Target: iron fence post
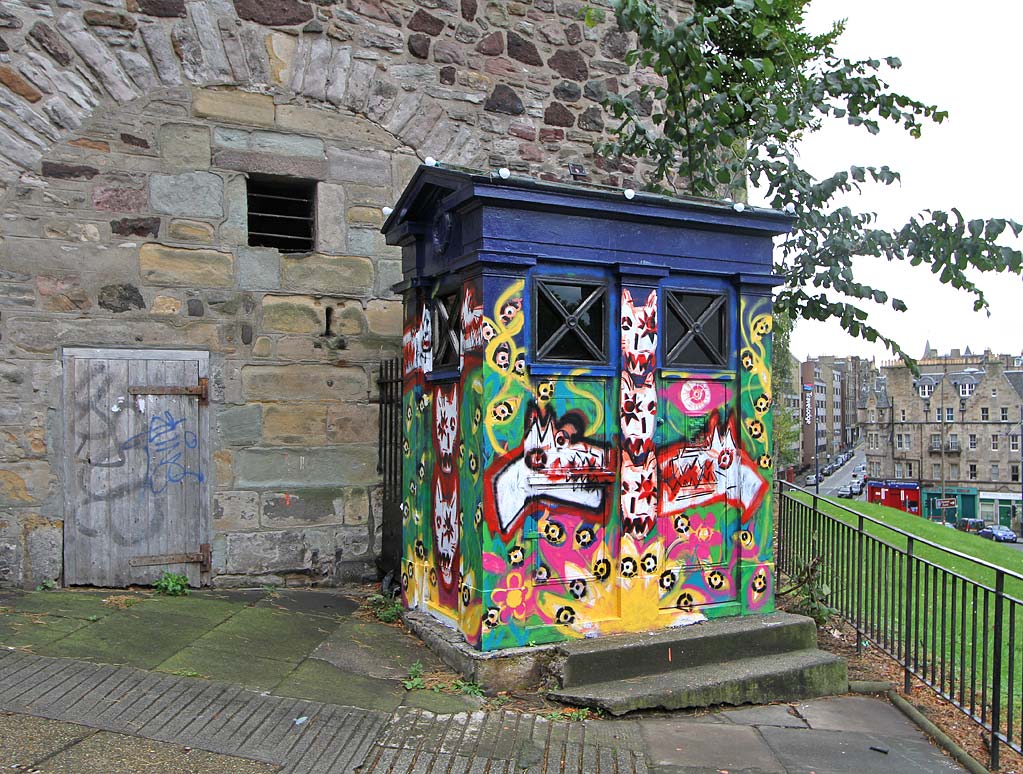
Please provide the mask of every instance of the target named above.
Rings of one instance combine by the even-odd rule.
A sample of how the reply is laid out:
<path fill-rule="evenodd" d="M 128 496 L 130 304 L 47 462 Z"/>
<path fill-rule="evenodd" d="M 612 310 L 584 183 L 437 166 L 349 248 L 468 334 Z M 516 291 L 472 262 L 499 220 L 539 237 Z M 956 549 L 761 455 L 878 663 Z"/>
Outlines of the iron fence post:
<path fill-rule="evenodd" d="M 863 515 L 859 513 L 856 533 L 856 552 L 857 556 L 856 563 L 856 619 L 855 628 L 857 637 L 856 646 L 857 655 L 862 653 L 863 603 L 863 588 L 865 581 L 865 574 L 863 565 L 864 523 Z"/>
<path fill-rule="evenodd" d="M 991 761 L 991 769 L 999 770 L 999 733 L 1001 718 L 1002 660 L 1003 624 L 1004 580 L 1004 573 L 1001 569 L 996 572 L 995 591 L 995 605 L 993 631 L 994 649 L 993 653 L 992 668 L 991 745 L 990 749 Z M 1007 699 L 1011 702 L 1014 698 L 1010 695 Z"/>
<path fill-rule="evenodd" d="M 904 651 L 903 655 L 904 671 L 904 689 L 907 694 L 911 691 L 911 670 L 910 663 L 912 647 L 913 630 L 912 625 L 912 617 L 914 601 L 913 586 L 913 576 L 914 540 L 912 536 L 907 536 L 907 544 L 906 557 L 904 615 L 903 625 L 904 629 Z"/>

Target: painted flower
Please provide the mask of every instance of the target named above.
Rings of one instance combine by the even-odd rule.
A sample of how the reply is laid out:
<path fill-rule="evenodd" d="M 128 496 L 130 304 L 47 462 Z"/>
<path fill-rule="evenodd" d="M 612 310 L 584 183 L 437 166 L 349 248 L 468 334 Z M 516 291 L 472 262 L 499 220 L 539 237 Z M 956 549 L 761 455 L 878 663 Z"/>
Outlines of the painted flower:
<path fill-rule="evenodd" d="M 525 573 L 519 570 L 513 570 L 504 577 L 501 587 L 491 593 L 492 602 L 500 607 L 500 619 L 506 623 L 512 618 L 524 620 L 529 613 L 533 611 L 533 585 L 527 578 Z"/>
<path fill-rule="evenodd" d="M 709 513 L 703 516 L 695 515 L 690 518 L 690 533 L 695 544 L 695 551 L 698 558 L 702 561 L 711 561 L 713 549 L 722 544 L 722 535 L 716 527 L 716 520 L 714 515 Z"/>

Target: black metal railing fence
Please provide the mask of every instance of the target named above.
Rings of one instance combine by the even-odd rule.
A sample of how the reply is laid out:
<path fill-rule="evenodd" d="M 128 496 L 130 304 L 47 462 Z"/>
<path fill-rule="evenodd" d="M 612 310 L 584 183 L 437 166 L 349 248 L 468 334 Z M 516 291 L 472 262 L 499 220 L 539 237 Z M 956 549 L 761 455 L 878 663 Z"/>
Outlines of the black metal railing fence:
<path fill-rule="evenodd" d="M 382 540 L 379 567 L 382 576 L 394 570 L 396 576 L 401 574 L 397 571 L 400 563 L 402 519 L 400 508 L 402 497 L 402 474 L 403 444 L 402 403 L 403 380 L 401 357 L 381 361 L 377 382 L 378 406 L 378 459 L 377 470 L 382 476 Z"/>
<path fill-rule="evenodd" d="M 818 581 L 830 587 L 829 604 L 857 630 L 857 649 L 866 641 L 897 661 L 903 669 L 905 688 L 908 692 L 913 676 L 956 706 L 989 734 L 992 769 L 999 767 L 999 744 L 1023 753 L 1023 633 L 1019 632 L 1023 621 L 1023 575 L 919 537 L 790 484 L 779 483 L 776 567 L 791 579 L 818 556 Z"/>

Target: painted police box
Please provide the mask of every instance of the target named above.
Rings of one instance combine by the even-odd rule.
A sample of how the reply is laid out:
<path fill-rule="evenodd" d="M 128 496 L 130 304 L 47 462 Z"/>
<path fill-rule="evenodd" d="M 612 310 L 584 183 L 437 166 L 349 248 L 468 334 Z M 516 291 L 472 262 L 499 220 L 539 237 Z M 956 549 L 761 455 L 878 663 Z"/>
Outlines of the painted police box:
<path fill-rule="evenodd" d="M 715 617 L 769 612 L 773 607 L 771 414 L 772 237 L 789 229 L 790 219 L 780 213 L 703 200 L 687 200 L 520 178 L 425 166 L 416 173 L 383 227 L 388 243 L 402 247 L 404 308 L 403 369 L 402 593 L 405 606 L 427 610 L 457 627 L 472 646 L 487 650 L 683 625 Z"/>

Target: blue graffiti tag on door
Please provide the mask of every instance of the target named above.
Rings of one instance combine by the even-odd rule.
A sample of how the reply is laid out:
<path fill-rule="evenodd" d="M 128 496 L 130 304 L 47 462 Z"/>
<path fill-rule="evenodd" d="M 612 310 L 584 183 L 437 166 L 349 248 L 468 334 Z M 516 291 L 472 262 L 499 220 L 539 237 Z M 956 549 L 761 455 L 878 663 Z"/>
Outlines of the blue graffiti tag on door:
<path fill-rule="evenodd" d="M 150 418 L 147 430 L 143 431 L 122 444 L 122 449 L 135 448 L 143 444 L 147 453 L 145 481 L 152 494 L 162 494 L 170 484 L 178 484 L 191 477 L 201 483 L 205 480 L 202 471 L 188 469 L 182 460 L 186 449 L 195 449 L 198 445 L 197 434 L 182 427 L 188 418 L 175 418 L 171 411 L 166 410 L 161 414 L 156 414 Z"/>

